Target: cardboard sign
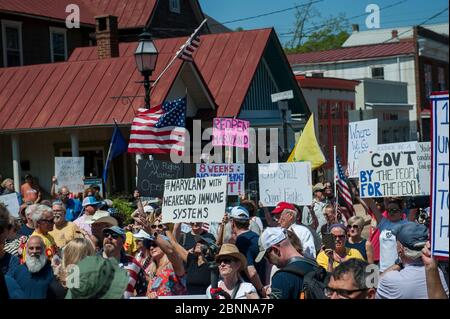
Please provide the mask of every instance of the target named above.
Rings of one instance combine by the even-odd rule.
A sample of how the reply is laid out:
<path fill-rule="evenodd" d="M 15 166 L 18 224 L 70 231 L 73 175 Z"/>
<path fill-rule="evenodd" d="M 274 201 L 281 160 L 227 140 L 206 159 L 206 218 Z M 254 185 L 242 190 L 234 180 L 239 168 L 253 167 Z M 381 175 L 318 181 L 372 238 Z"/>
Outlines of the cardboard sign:
<path fill-rule="evenodd" d="M 432 123 L 433 127 L 432 132 L 432 163 L 431 210 L 431 241 L 432 255 L 440 257 L 449 257 L 449 168 L 449 101 L 448 94 L 441 96 L 432 96 Z"/>
<path fill-rule="evenodd" d="M 17 195 L 16 193 L 13 193 L 9 194 L 0 196 L 0 203 L 2 203 L 8 210 L 11 216 L 18 218 L 19 217 L 20 207 Z"/>
<path fill-rule="evenodd" d="M 138 179 L 137 186 L 142 196 L 151 197 L 157 197 L 162 198 L 164 191 L 164 182 L 168 179 L 175 179 L 193 176 L 188 168 L 188 164 L 178 163 L 174 163 L 166 161 L 152 160 L 140 160 L 138 163 Z"/>
<path fill-rule="evenodd" d="M 58 189 L 64 186 L 68 187 L 68 188 L 71 193 L 79 193 L 84 191 L 84 184 L 83 180 L 84 172 L 84 157 L 55 157 L 55 175 L 57 178 L 57 187 Z"/>
<path fill-rule="evenodd" d="M 310 205 L 312 202 L 312 187 L 311 166 L 310 162 L 294 162 L 292 163 L 282 163 L 260 164 L 258 166 L 259 178 L 259 191 L 260 201 L 266 206 L 276 206 L 276 204 L 283 201 L 299 205 Z"/>
<path fill-rule="evenodd" d="M 249 148 L 249 132 L 250 122 L 242 120 L 227 118 L 213 118 L 213 135 L 212 146 L 227 146 Z"/>
<path fill-rule="evenodd" d="M 417 156 L 419 168 L 419 179 L 420 191 L 421 195 L 430 195 L 431 171 L 431 142 L 421 142 L 417 144 Z"/>
<path fill-rule="evenodd" d="M 184 179 L 166 180 L 164 184 L 164 194 L 162 210 L 162 215 L 163 223 L 196 222 L 221 222 L 224 215 L 227 198 L 227 176 L 214 177 L 194 178 Z"/>
<path fill-rule="evenodd" d="M 370 149 L 374 149 L 377 145 L 378 141 L 378 119 L 373 119 L 371 120 L 353 122 L 349 123 L 348 140 L 348 164 L 349 178 L 358 177 L 358 161 L 360 154 L 367 153 Z"/>
<path fill-rule="evenodd" d="M 395 151 L 373 152 L 360 155 L 359 162 L 359 174 L 360 198 L 383 197 L 410 196 L 420 195 L 420 190 L 418 178 L 418 168 L 417 155 L 415 150 L 404 151 L 394 150 Z"/>
<path fill-rule="evenodd" d="M 240 195 L 245 193 L 245 164 L 196 164 L 196 177 L 203 178 L 201 177 L 222 176 L 227 176 L 228 180 L 228 189 L 227 194 L 230 196 Z"/>
<path fill-rule="evenodd" d="M 371 149 L 371 151 L 381 152 L 392 151 L 416 151 L 417 147 L 417 142 L 415 141 L 407 141 L 409 142 L 393 143 L 383 144 L 379 144 L 374 148 Z"/>

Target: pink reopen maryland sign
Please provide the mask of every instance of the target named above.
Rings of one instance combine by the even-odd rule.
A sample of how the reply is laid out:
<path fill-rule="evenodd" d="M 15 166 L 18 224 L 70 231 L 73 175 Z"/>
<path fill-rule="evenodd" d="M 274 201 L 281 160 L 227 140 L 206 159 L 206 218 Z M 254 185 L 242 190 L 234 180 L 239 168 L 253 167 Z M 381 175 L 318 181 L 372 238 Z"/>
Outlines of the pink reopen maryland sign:
<path fill-rule="evenodd" d="M 247 148 L 249 147 L 249 130 L 250 122 L 248 121 L 229 118 L 213 118 L 213 140 L 212 142 L 213 146 L 227 146 Z"/>

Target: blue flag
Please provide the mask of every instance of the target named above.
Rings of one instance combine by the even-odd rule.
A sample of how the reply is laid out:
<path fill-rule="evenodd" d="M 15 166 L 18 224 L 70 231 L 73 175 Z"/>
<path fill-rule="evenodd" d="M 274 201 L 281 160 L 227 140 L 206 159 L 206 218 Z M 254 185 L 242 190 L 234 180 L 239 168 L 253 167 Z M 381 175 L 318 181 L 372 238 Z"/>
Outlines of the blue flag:
<path fill-rule="evenodd" d="M 115 127 L 112 138 L 110 144 L 109 150 L 105 166 L 103 172 L 103 180 L 105 184 L 107 180 L 109 167 L 111 160 L 118 156 L 127 151 L 128 146 L 126 141 L 122 135 L 120 130 L 118 126 L 116 124 Z"/>

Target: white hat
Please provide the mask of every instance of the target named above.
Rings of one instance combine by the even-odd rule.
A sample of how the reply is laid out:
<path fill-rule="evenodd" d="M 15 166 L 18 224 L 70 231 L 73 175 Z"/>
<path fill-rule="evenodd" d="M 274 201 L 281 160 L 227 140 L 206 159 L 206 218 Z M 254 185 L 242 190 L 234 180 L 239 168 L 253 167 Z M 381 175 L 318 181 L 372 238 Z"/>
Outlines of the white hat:
<path fill-rule="evenodd" d="M 148 233 L 141 229 L 138 233 L 132 235 L 137 239 L 152 239 L 150 235 Z"/>
<path fill-rule="evenodd" d="M 109 212 L 101 210 L 97 210 L 94 215 L 92 215 L 90 219 L 86 220 L 85 223 L 88 224 L 101 223 L 99 222 L 111 224 L 113 226 L 118 226 L 118 222 L 115 218 L 111 217 Z"/>
<path fill-rule="evenodd" d="M 231 209 L 229 217 L 235 219 L 245 220 L 249 220 L 250 218 L 249 213 L 247 209 L 241 206 L 236 206 Z"/>
<path fill-rule="evenodd" d="M 255 260 L 256 262 L 260 262 L 264 257 L 268 249 L 273 246 L 279 243 L 287 238 L 287 236 L 284 229 L 280 227 L 268 227 L 261 235 L 259 239 L 259 247 L 260 251 Z"/>
<path fill-rule="evenodd" d="M 151 206 L 149 205 L 147 205 L 143 207 L 144 213 L 150 214 L 154 212 L 155 209 Z"/>

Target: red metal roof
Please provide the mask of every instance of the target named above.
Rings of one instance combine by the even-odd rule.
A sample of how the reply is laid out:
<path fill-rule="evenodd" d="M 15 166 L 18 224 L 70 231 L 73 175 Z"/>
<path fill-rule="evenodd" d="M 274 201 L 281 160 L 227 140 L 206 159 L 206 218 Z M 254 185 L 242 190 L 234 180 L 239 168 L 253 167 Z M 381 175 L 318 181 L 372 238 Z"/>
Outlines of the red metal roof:
<path fill-rule="evenodd" d="M 143 105 L 143 98 L 135 98 L 131 104 L 110 98 L 114 96 L 127 96 L 144 95 L 143 86 L 134 82 L 143 80 L 136 68 L 133 54 L 137 43 L 120 43 L 120 57 L 98 61 L 96 47 L 88 47 L 75 49 L 68 62 L 7 68 L 0 68 L 0 130 L 39 129 L 48 128 L 111 124 L 114 118 L 120 123 L 131 123 L 135 110 Z M 272 29 L 257 30 L 201 36 L 201 43 L 194 55 L 194 61 L 214 99 L 217 106 L 217 116 L 237 116 L 248 90 L 271 34 Z M 178 59 L 151 92 L 151 104 L 156 105 L 164 101 L 182 65 L 182 60 Z M 155 74 L 159 74 L 187 38 L 183 37 L 155 41 L 159 54 Z"/>
<path fill-rule="evenodd" d="M 83 0 L 0 0 L 0 11 L 15 13 L 19 13 L 51 18 L 65 21 L 67 17 L 70 13 L 66 13 L 66 7 L 70 4 L 77 4 L 80 9 L 80 23 L 95 24 L 94 16 L 97 14 L 92 8 L 84 3 Z"/>
<path fill-rule="evenodd" d="M 360 83 L 360 81 L 329 77 L 306 77 L 302 75 L 296 75 L 296 79 L 300 87 L 300 88 L 317 89 L 327 89 L 336 90 L 351 91 L 355 91 L 355 87 Z"/>
<path fill-rule="evenodd" d="M 144 27 L 147 23 L 152 15 L 157 3 L 157 0 L 80 0 L 82 1 L 98 14 L 110 14 L 118 17 L 118 22 L 119 28 L 129 28 Z"/>
<path fill-rule="evenodd" d="M 404 41 L 406 42 L 366 45 L 342 48 L 333 50 L 315 52 L 292 54 L 287 55 L 289 63 L 292 65 L 303 64 L 307 64 L 333 62 L 349 60 L 369 59 L 393 56 L 402 55 L 414 54 L 415 50 L 413 41 Z"/>

